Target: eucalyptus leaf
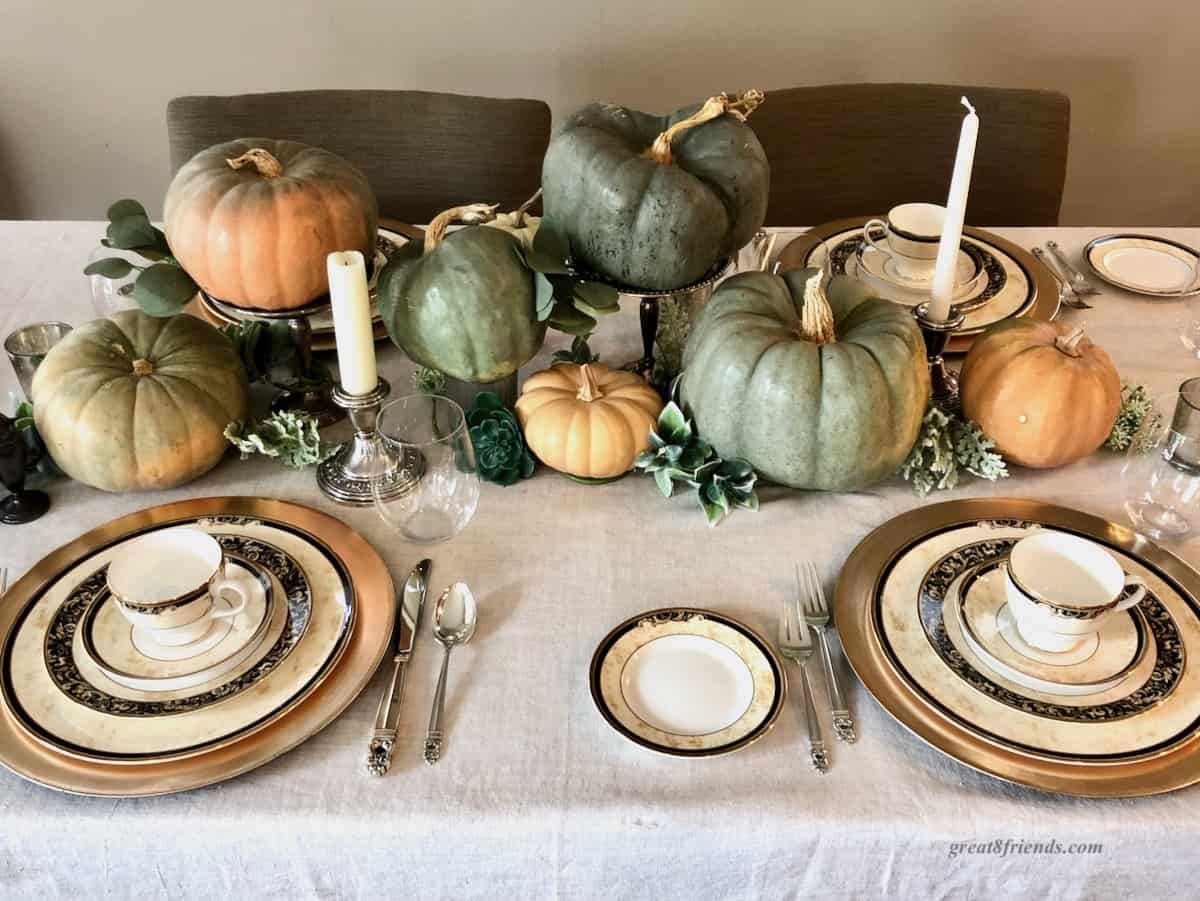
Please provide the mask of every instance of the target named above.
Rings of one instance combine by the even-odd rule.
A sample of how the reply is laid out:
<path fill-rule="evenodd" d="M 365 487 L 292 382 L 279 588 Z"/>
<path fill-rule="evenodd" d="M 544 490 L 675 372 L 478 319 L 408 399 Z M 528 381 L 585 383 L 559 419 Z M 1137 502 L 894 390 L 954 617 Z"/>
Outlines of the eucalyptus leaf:
<path fill-rule="evenodd" d="M 535 292 L 536 315 L 539 322 L 549 319 L 554 309 L 555 304 L 554 285 L 542 272 L 535 272 Z"/>
<path fill-rule="evenodd" d="M 527 265 L 536 271 L 548 274 L 565 274 L 569 272 L 570 245 L 565 233 L 552 222 L 543 218 L 534 237 L 533 246 L 525 253 Z"/>
<path fill-rule="evenodd" d="M 180 313 L 195 294 L 197 289 L 196 284 L 182 268 L 168 263 L 157 263 L 143 270 L 135 283 L 133 296 L 143 311 L 151 316 L 168 317 Z"/>
<path fill-rule="evenodd" d="M 135 250 L 142 247 L 155 247 L 158 240 L 155 228 L 146 216 L 142 214 L 129 216 L 112 221 L 108 227 L 106 234 L 110 246 L 118 249 Z"/>
<path fill-rule="evenodd" d="M 85 275 L 97 275 L 111 279 L 120 279 L 129 274 L 133 269 L 133 265 L 125 259 L 113 257 L 98 260 L 90 264 L 83 270 Z"/>
<path fill-rule="evenodd" d="M 590 334 L 596 327 L 596 320 L 589 316 L 573 308 L 556 303 L 549 319 L 549 324 L 560 331 L 577 336 Z"/>
<path fill-rule="evenodd" d="M 113 203 L 107 210 L 106 217 L 111 223 L 129 217 L 138 216 L 148 219 L 148 214 L 144 207 L 139 201 L 129 198 L 124 198 Z"/>
<path fill-rule="evenodd" d="M 577 300 L 583 302 L 592 310 L 599 312 L 616 312 L 619 308 L 619 292 L 613 287 L 596 282 L 582 281 L 575 281 L 573 286 L 574 293 Z"/>

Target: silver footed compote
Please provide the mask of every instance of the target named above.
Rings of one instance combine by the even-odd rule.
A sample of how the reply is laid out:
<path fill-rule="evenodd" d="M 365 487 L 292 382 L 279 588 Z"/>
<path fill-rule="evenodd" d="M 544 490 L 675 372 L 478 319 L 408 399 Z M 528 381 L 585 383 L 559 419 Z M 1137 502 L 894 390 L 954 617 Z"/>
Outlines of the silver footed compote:
<path fill-rule="evenodd" d="M 451 650 L 458 644 L 465 644 L 473 635 L 476 624 L 476 604 L 472 592 L 464 582 L 456 582 L 444 591 L 438 599 L 434 612 L 433 635 L 444 648 L 444 655 L 424 745 L 424 760 L 431 765 L 441 759 L 443 736 L 441 723 Z"/>

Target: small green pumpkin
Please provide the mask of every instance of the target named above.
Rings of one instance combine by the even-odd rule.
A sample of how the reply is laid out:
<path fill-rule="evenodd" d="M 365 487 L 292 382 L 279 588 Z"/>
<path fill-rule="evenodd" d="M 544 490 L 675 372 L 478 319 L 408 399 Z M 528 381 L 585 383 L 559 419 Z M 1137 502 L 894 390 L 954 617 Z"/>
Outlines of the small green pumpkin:
<path fill-rule="evenodd" d="M 35 424 L 57 466 L 73 479 L 106 491 L 162 490 L 187 483 L 214 467 L 230 447 L 223 433 L 229 422 L 246 419 L 248 392 L 245 370 L 231 342 L 214 327 L 188 314 L 161 319 L 131 309 L 81 326 L 54 347 L 38 369 L 32 387 Z"/>
<path fill-rule="evenodd" d="M 447 234 L 447 228 L 453 220 L 478 225 L 494 217 L 494 207 L 477 204 L 450 209 L 436 217 L 427 230 L 424 242 L 410 242 L 394 255 L 380 275 L 378 290 L 381 315 L 391 339 L 415 362 L 465 382 L 484 383 L 507 378 L 535 355 L 543 343 L 547 324 L 537 320 L 534 275 L 521 259 L 518 239 L 502 228 L 469 227 Z"/>
<path fill-rule="evenodd" d="M 764 222 L 769 188 L 769 166 L 763 149 L 745 119 L 763 100 L 762 92 L 752 91 L 736 98 L 720 95 L 667 116 L 655 116 L 614 105 L 592 104 L 575 113 L 555 131 L 543 162 L 544 215 L 567 233 L 573 256 L 582 266 L 627 285 L 666 291 L 699 281 L 719 261 L 743 247 Z"/>
<path fill-rule="evenodd" d="M 765 478 L 797 489 L 854 490 L 892 476 L 915 442 L 931 390 L 922 336 L 910 311 L 872 296 L 864 284 L 841 275 L 822 290 L 819 270 L 805 269 L 774 275 L 761 272 L 742 273 L 723 282 L 701 314 L 685 346 L 681 396 L 692 412 L 699 432 L 725 459 L 743 457 Z"/>

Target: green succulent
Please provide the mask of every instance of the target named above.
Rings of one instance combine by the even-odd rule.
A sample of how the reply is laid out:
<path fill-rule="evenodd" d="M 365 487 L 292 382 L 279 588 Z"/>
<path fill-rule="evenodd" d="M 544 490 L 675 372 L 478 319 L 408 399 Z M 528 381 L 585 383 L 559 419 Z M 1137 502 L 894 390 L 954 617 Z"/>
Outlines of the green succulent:
<path fill-rule="evenodd" d="M 536 463 L 526 445 L 518 422 L 513 412 L 506 407 L 500 397 L 493 392 L 480 392 L 467 416 L 467 424 L 475 452 L 478 471 L 482 478 L 503 486 L 508 486 L 532 475 Z"/>
<path fill-rule="evenodd" d="M 224 434 L 227 440 L 240 450 L 243 460 L 256 453 L 279 460 L 285 466 L 300 469 L 323 462 L 337 450 L 336 446 L 326 446 L 322 442 L 316 418 L 306 413 L 287 411 L 282 411 L 273 414 L 255 424 L 248 426 L 241 422 L 232 422 L 225 430 Z"/>
<path fill-rule="evenodd" d="M 676 481 L 695 489 L 697 500 L 705 513 L 709 526 L 714 526 L 736 507 L 756 511 L 759 505 L 755 489 L 757 476 L 750 464 L 741 458 L 726 461 L 720 458 L 710 444 L 696 433 L 690 420 L 679 405 L 673 400 L 664 407 L 650 436 L 650 449 L 639 454 L 635 464 L 636 468 L 652 474 L 661 493 L 666 497 L 672 497 Z"/>
<path fill-rule="evenodd" d="M 922 497 L 934 490 L 952 489 L 958 484 L 960 469 L 977 477 L 992 481 L 1008 476 L 1007 466 L 1002 457 L 994 451 L 994 442 L 987 438 L 976 423 L 963 419 L 936 406 L 930 406 L 925 415 L 917 440 L 899 471 L 900 476 L 911 483 L 915 493 Z"/>
<path fill-rule="evenodd" d="M 1152 428 L 1162 418 L 1162 414 L 1155 408 L 1154 400 L 1144 385 L 1132 385 L 1123 381 L 1120 406 L 1112 429 L 1104 445 L 1107 449 L 1120 452 L 1128 450 L 1145 421 Z M 1143 452 L 1145 447 L 1138 450 Z"/>
<path fill-rule="evenodd" d="M 139 273 L 133 287 L 132 296 L 144 312 L 151 316 L 168 317 L 181 313 L 198 289 L 197 284 L 173 257 L 164 232 L 152 224 L 144 207 L 135 199 L 122 199 L 111 205 L 106 213 L 109 223 L 101 244 L 107 248 L 130 251 L 147 260 L 147 265 L 139 266 L 121 257 L 105 257 L 90 264 L 83 270 L 86 275 L 98 275 L 111 279 L 124 278 L 136 269 Z"/>

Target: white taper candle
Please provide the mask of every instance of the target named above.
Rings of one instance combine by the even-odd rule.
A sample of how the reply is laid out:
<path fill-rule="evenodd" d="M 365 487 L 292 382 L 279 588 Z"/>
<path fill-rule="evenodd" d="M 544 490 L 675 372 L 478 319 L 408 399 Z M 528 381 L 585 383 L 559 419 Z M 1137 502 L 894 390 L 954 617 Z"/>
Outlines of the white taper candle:
<path fill-rule="evenodd" d="M 947 202 L 944 221 L 931 287 L 931 297 L 928 310 L 930 319 L 941 321 L 948 320 L 955 289 L 959 254 L 977 138 L 979 121 L 974 108 L 965 96 L 960 101 L 969 110 L 963 120 Z"/>
<path fill-rule="evenodd" d="M 327 268 L 334 323 L 339 374 L 342 389 L 352 395 L 365 395 L 374 390 L 378 381 L 376 367 L 372 318 L 363 254 L 359 250 L 330 253 L 327 258 Z"/>

